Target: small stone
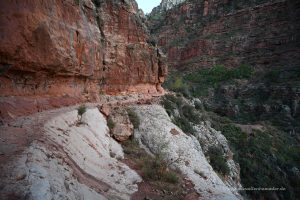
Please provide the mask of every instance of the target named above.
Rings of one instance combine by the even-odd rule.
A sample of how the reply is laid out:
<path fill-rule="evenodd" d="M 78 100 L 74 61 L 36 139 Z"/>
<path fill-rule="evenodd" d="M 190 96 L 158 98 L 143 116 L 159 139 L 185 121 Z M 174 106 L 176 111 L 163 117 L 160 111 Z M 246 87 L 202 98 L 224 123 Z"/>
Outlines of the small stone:
<path fill-rule="evenodd" d="M 172 135 L 179 135 L 181 133 L 179 131 L 174 128 L 172 128 L 170 132 Z"/>
<path fill-rule="evenodd" d="M 15 179 L 16 181 L 20 181 L 24 179 L 25 179 L 26 175 L 25 173 L 21 174 L 18 174 Z"/>
<path fill-rule="evenodd" d="M 107 118 L 109 116 L 111 112 L 111 108 L 106 104 L 103 104 L 105 105 L 102 105 L 101 110 L 100 110 L 102 114 L 104 114 Z"/>

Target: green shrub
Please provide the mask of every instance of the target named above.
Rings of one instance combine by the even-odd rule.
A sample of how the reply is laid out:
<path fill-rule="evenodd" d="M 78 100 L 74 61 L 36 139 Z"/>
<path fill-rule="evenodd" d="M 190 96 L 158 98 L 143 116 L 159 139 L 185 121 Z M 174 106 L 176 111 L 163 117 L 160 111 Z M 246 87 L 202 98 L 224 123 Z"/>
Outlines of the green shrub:
<path fill-rule="evenodd" d="M 195 109 L 199 110 L 203 110 L 204 108 L 202 104 L 203 103 L 198 102 L 200 101 L 195 101 L 195 104 L 194 102 Z"/>
<path fill-rule="evenodd" d="M 228 165 L 224 156 L 223 155 L 222 149 L 219 147 L 210 147 L 207 153 L 210 159 L 210 163 L 211 165 L 214 169 L 215 170 L 223 175 L 228 175 L 230 171 Z"/>
<path fill-rule="evenodd" d="M 94 3 L 97 8 L 99 8 L 101 5 L 101 0 L 93 0 Z"/>
<path fill-rule="evenodd" d="M 211 68 L 205 69 L 201 69 L 185 74 L 178 72 L 172 72 L 168 77 L 166 81 L 163 86 L 168 89 L 172 91 L 182 93 L 185 97 L 196 96 L 194 97 L 207 96 L 209 93 L 209 88 L 217 89 L 221 84 L 231 82 L 236 79 L 249 79 L 253 76 L 254 72 L 253 68 L 247 65 L 242 65 L 238 67 L 234 68 L 228 68 L 221 65 L 216 65 Z"/>
<path fill-rule="evenodd" d="M 158 155 L 157 153 L 155 157 L 150 156 L 144 149 L 140 148 L 138 142 L 134 140 L 128 140 L 123 143 L 122 144 L 124 149 L 124 153 L 132 160 L 137 163 L 138 167 L 142 169 L 142 175 L 143 179 L 152 181 L 156 182 L 157 181 L 162 181 L 174 184 L 178 183 L 180 180 L 176 173 L 169 169 L 168 168 L 169 164 L 165 161 L 163 160 L 161 151 L 158 150 Z M 162 145 L 162 149 L 163 147 L 165 145 Z"/>
<path fill-rule="evenodd" d="M 144 159 L 142 162 L 142 167 L 143 177 L 147 180 L 157 181 L 158 180 L 162 180 L 166 182 L 173 183 L 173 184 L 178 183 L 179 179 L 175 172 L 169 171 L 168 170 L 168 165 L 163 159 L 158 156 L 153 159 Z"/>
<path fill-rule="evenodd" d="M 75 4 L 78 5 L 80 4 L 80 0 L 74 0 Z"/>
<path fill-rule="evenodd" d="M 237 79 L 247 78 L 245 79 L 250 78 L 252 77 L 250 76 L 252 76 L 254 72 L 253 68 L 247 65 L 241 65 L 240 67 L 232 69 L 233 70 L 228 70 L 230 71 L 228 72 L 233 74 L 228 76 L 232 76 L 230 77 Z"/>
<path fill-rule="evenodd" d="M 163 98 L 162 103 L 162 104 L 169 116 L 171 116 L 176 108 L 176 104 L 174 104 L 171 100 L 170 102 L 167 98 Z"/>
<path fill-rule="evenodd" d="M 183 100 L 182 97 L 178 97 L 173 95 L 165 95 L 165 99 L 166 99 L 172 102 L 176 105 L 177 105 L 177 107 L 181 106 L 183 104 Z"/>
<path fill-rule="evenodd" d="M 189 97 L 190 95 L 189 88 L 188 90 L 188 85 L 185 83 L 184 82 L 182 77 L 177 76 L 174 80 L 170 87 L 171 90 L 177 92 L 181 93 L 182 94 L 186 97 Z"/>
<path fill-rule="evenodd" d="M 78 116 L 80 123 L 82 120 L 82 116 L 86 111 L 87 110 L 85 105 L 81 105 L 77 110 Z"/>
<path fill-rule="evenodd" d="M 163 179 L 167 182 L 175 184 L 179 182 L 179 179 L 176 173 L 171 171 L 166 172 L 163 176 Z"/>
<path fill-rule="evenodd" d="M 182 131 L 188 134 L 194 134 L 195 132 L 195 130 L 189 121 L 184 117 L 174 117 L 173 123 L 177 125 L 178 127 L 182 129 Z"/>
<path fill-rule="evenodd" d="M 143 174 L 145 179 L 148 180 L 161 180 L 163 176 L 163 171 L 164 171 L 166 167 L 166 163 L 163 160 L 156 157 L 155 159 L 151 160 L 148 159 L 144 160 L 143 159 L 142 168 Z"/>
<path fill-rule="evenodd" d="M 137 129 L 138 129 L 140 125 L 140 120 L 138 115 L 131 109 L 127 109 L 127 113 L 131 122 L 136 130 Z"/>
<path fill-rule="evenodd" d="M 185 133 L 189 134 L 193 134 L 196 132 L 195 131 L 191 122 L 194 123 L 199 123 L 201 119 L 200 115 L 199 115 L 194 107 L 184 102 L 182 97 L 177 97 L 173 95 L 167 95 L 162 99 L 162 104 L 166 110 L 168 114 L 168 115 L 173 117 L 173 123 L 175 124 L 185 132 Z M 179 116 L 173 116 L 174 115 L 174 110 L 178 110 L 179 112 Z"/>
<path fill-rule="evenodd" d="M 115 124 L 111 117 L 109 117 L 107 121 L 107 125 L 110 130 L 112 130 L 115 126 Z"/>
<path fill-rule="evenodd" d="M 190 105 L 183 105 L 181 109 L 183 116 L 191 122 L 195 123 L 199 123 L 200 121 L 200 116 L 196 111 L 194 107 Z"/>

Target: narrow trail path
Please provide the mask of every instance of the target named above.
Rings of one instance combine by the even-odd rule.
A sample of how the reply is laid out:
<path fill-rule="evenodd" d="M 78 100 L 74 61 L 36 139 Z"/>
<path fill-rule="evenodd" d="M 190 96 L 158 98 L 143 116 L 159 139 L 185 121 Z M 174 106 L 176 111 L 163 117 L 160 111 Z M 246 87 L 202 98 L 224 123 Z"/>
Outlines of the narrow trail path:
<path fill-rule="evenodd" d="M 35 140 L 43 141 L 47 140 L 44 137 L 43 131 L 44 124 L 49 120 L 63 113 L 77 109 L 80 105 L 80 104 L 72 106 L 59 108 L 40 112 L 27 116 L 18 117 L 0 125 L 0 169 L 10 161 L 16 156 L 23 152 Z M 99 107 L 99 109 L 102 105 L 117 106 L 125 105 L 142 104 L 149 104 L 158 101 L 159 96 L 147 95 L 128 95 L 126 96 L 103 96 L 100 102 L 94 103 L 86 103 L 85 105 L 88 107 Z M 1 169 L 0 176 L 2 172 L 3 173 Z"/>

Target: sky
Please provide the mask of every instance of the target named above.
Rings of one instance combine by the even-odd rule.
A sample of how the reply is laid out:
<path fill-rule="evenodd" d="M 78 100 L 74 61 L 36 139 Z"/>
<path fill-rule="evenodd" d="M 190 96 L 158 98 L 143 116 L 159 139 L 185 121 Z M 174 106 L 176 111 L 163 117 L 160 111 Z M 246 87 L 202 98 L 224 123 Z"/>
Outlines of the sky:
<path fill-rule="evenodd" d="M 153 8 L 159 5 L 161 1 L 162 0 L 136 0 L 138 4 L 139 8 L 141 8 L 144 12 L 146 14 L 151 12 Z"/>

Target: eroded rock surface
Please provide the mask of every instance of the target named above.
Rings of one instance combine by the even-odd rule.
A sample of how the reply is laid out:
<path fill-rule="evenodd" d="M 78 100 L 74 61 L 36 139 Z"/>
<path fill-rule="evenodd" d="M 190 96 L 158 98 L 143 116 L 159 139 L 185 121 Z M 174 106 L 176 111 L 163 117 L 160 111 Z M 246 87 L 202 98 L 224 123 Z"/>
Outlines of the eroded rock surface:
<path fill-rule="evenodd" d="M 163 92 L 160 86 L 167 72 L 165 58 L 158 49 L 147 42 L 149 37 L 144 24 L 139 16 L 136 2 L 132 0 L 127 1 L 69 0 L 64 1 L 56 0 L 45 1 L 39 0 L 31 1 L 0 1 L 0 25 L 1 29 L 0 46 L 0 86 L 1 110 L 0 117 L 12 118 L 62 106 L 67 106 L 84 101 L 96 101 L 102 93 L 118 94 L 122 93 L 158 93 Z"/>
<path fill-rule="evenodd" d="M 123 142 L 129 139 L 133 134 L 134 127 L 129 118 L 127 113 L 126 109 L 125 109 L 121 107 L 117 107 L 113 109 L 112 113 L 109 117 L 113 124 L 113 126 L 111 132 L 112 136 L 118 141 Z"/>
<path fill-rule="evenodd" d="M 207 122 L 202 122 L 202 123 L 195 126 L 194 127 L 196 131 L 195 132 L 195 136 L 201 144 L 202 149 L 204 153 L 208 152 L 210 147 L 220 147 L 226 159 L 227 164 L 229 168 L 229 174 L 225 179 L 225 183 L 228 187 L 233 188 L 240 188 L 242 187 L 240 181 L 240 168 L 238 164 L 233 160 L 233 153 L 230 149 L 228 142 L 224 135 L 222 135 L 220 131 L 217 131 L 211 127 L 211 125 L 209 121 L 205 121 Z"/>
<path fill-rule="evenodd" d="M 177 6 L 166 10 L 163 3 L 157 8 L 153 10 L 148 19 L 149 28 L 152 34 L 158 38 L 158 44 L 163 47 L 168 56 L 168 61 L 170 65 L 182 69 L 201 68 L 210 67 L 216 65 L 223 65 L 229 67 L 234 67 L 244 64 L 260 67 L 282 67 L 280 68 L 292 67 L 296 68 L 299 64 L 299 43 L 300 42 L 299 31 L 300 5 L 298 1 L 278 0 L 244 1 L 234 0 L 230 1 L 226 0 L 217 0 L 213 1 L 205 0 L 186 0 Z M 165 2 L 178 2 L 176 1 L 162 1 Z"/>
<path fill-rule="evenodd" d="M 237 188 L 229 188 L 218 176 L 214 171 L 206 159 L 203 153 L 200 145 L 197 139 L 193 136 L 189 136 L 184 133 L 175 125 L 172 122 L 165 110 L 160 105 L 152 105 L 148 106 L 141 106 L 135 107 L 135 112 L 140 116 L 140 128 L 135 131 L 135 137 L 140 141 L 141 145 L 148 149 L 153 153 L 162 153 L 167 161 L 171 163 L 171 166 L 180 170 L 185 175 L 195 184 L 195 188 L 203 199 L 226 199 L 230 200 L 239 198 L 239 195 L 236 196 L 233 191 Z"/>
<path fill-rule="evenodd" d="M 137 191 L 138 188 L 137 183 L 141 181 L 140 175 L 118 160 L 124 157 L 122 147 L 109 136 L 108 128 L 106 124 L 106 120 L 96 107 L 88 110 L 83 116 L 81 123 L 78 123 L 77 110 L 73 111 L 67 112 L 51 119 L 45 124 L 44 133 L 39 139 L 30 144 L 28 148 L 4 166 L 2 166 L 1 173 L 1 199 L 7 199 L 15 197 L 18 199 L 116 199 L 129 199 L 131 194 Z"/>

